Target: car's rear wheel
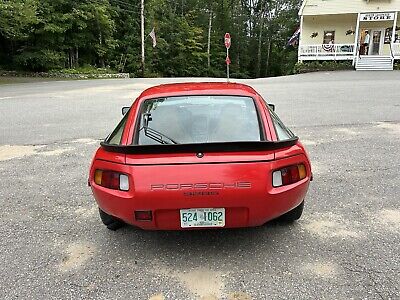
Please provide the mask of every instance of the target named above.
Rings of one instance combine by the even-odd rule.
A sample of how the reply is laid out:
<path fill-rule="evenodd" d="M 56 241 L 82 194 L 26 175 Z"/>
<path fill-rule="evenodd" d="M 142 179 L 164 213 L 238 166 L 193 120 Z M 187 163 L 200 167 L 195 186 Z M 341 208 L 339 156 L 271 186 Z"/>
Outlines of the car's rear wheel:
<path fill-rule="evenodd" d="M 118 219 L 106 213 L 99 208 L 99 211 L 100 217 L 103 223 L 109 230 L 113 230 L 114 231 L 124 226 L 125 224 L 125 223 Z"/>
<path fill-rule="evenodd" d="M 290 211 L 278 218 L 279 221 L 286 223 L 292 223 L 300 218 L 303 212 L 304 206 L 304 199 L 299 205 Z"/>

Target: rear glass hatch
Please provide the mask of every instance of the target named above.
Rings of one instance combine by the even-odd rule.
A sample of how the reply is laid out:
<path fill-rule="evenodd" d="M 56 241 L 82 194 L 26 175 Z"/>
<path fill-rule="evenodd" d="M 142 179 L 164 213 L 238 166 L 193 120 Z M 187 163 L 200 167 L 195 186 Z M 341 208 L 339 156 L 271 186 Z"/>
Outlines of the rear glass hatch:
<path fill-rule="evenodd" d="M 127 122 L 127 114 L 102 145 L 108 151 L 128 154 L 126 163 L 148 164 L 152 156 L 157 162 L 168 161 L 172 163 L 184 162 L 189 163 L 216 162 L 274 160 L 274 150 L 295 144 L 297 139 L 282 123 L 275 114 L 271 114 L 277 132 L 285 131 L 286 135 L 280 134 L 281 141 L 267 141 L 265 134 L 265 129 L 261 116 L 254 99 L 246 96 L 218 95 L 201 95 L 197 96 L 180 96 L 156 98 L 143 101 L 139 110 L 131 145 L 121 145 L 122 134 Z M 207 153 L 207 157 L 200 161 L 196 160 L 193 154 L 203 157 L 203 153 Z M 225 158 L 219 156 L 224 152 Z"/>
<path fill-rule="evenodd" d="M 253 99 L 249 97 L 235 96 L 180 96 L 145 100 L 142 105 L 137 130 L 133 144 L 139 145 L 172 144 L 213 143 L 222 142 L 253 141 L 260 141 L 265 139 L 257 109 Z"/>

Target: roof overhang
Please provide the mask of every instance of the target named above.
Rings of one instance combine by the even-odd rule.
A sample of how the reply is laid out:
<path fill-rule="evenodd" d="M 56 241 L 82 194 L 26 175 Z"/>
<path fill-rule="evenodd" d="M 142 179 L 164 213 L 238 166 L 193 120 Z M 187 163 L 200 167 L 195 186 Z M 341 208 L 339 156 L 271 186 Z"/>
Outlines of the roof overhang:
<path fill-rule="evenodd" d="M 306 4 L 307 0 L 303 0 L 303 1 L 300 8 L 298 15 L 301 16 L 303 15 L 304 8 Z"/>

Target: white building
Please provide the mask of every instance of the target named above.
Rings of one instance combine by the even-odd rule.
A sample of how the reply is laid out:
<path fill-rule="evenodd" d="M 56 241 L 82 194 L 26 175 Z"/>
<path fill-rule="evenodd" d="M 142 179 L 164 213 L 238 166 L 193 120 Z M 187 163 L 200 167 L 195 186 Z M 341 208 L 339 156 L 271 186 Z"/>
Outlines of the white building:
<path fill-rule="evenodd" d="M 299 41 L 298 57 L 299 61 L 332 60 L 341 61 L 345 60 L 352 61 L 357 70 L 393 70 L 394 60 L 400 60 L 400 31 L 398 18 L 400 9 L 400 0 L 304 0 L 299 13 L 301 20 L 301 31 Z"/>

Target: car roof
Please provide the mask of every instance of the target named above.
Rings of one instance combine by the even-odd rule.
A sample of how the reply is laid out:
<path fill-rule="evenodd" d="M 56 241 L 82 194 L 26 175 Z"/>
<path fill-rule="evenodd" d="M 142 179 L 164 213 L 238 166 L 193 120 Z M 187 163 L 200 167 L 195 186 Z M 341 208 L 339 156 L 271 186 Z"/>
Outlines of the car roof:
<path fill-rule="evenodd" d="M 164 84 L 152 87 L 147 89 L 140 95 L 139 99 L 144 99 L 173 96 L 194 95 L 226 95 L 247 96 L 254 97 L 259 94 L 250 86 L 244 84 L 223 82 L 191 82 L 189 83 L 180 83 Z"/>

